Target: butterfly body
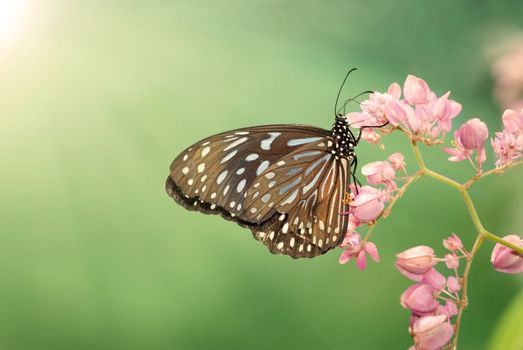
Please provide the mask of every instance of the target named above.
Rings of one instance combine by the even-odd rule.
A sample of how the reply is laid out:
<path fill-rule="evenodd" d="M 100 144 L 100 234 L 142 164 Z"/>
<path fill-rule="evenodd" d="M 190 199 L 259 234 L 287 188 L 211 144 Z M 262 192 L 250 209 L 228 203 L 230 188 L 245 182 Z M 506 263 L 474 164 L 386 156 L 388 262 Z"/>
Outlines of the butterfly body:
<path fill-rule="evenodd" d="M 181 153 L 172 163 L 166 185 L 167 193 L 179 204 L 189 210 L 196 210 L 206 214 L 217 214 L 251 230 L 254 238 L 266 245 L 272 253 L 289 255 L 294 258 L 313 257 L 324 253 L 340 244 L 347 229 L 348 216 L 339 214 L 348 210 L 344 200 L 356 158 L 354 150 L 357 140 L 350 130 L 344 117 L 338 116 L 331 130 L 301 125 L 271 125 L 232 130 L 201 140 Z"/>

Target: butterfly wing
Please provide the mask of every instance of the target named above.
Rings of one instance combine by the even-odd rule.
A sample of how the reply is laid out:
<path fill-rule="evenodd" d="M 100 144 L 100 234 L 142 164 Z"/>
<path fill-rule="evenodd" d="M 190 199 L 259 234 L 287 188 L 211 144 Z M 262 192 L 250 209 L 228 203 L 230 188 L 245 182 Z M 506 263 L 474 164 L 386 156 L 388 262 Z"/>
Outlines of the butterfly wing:
<path fill-rule="evenodd" d="M 335 246 L 337 239 L 343 231 L 344 219 L 339 213 L 347 177 L 347 167 L 342 165 L 342 161 L 334 161 L 329 152 L 329 131 L 313 127 L 296 125 L 271 125 L 234 130 L 216 135 L 200 141 L 182 152 L 172 163 L 166 186 L 167 193 L 188 210 L 197 210 L 207 214 L 218 214 L 243 226 L 251 228 L 255 237 L 268 246 L 271 252 L 285 254 L 294 257 L 311 257 L 325 252 Z M 298 200 L 288 203 L 284 202 L 271 206 L 261 200 L 267 198 L 266 194 L 278 196 L 275 192 L 268 191 L 271 184 L 268 174 L 277 172 L 282 185 L 277 188 L 285 187 L 284 180 L 295 181 L 299 173 L 288 175 L 287 167 L 295 165 L 294 170 L 299 164 L 303 165 L 302 177 L 309 179 L 308 187 L 323 187 L 323 192 L 315 188 L 300 195 Z M 264 186 L 265 193 L 256 201 L 254 197 L 256 186 Z M 300 228 L 302 222 L 302 226 L 319 234 L 305 236 Z M 325 236 L 314 229 L 325 226 Z M 284 244 L 285 249 L 280 249 L 283 237 L 289 237 Z M 297 217 L 301 218 L 297 225 L 292 224 Z M 305 152 L 315 152 L 314 155 L 304 156 Z M 259 209 L 259 213 L 253 213 L 253 208 Z M 270 231 L 274 231 L 272 240 Z M 278 241 L 275 237 L 282 235 Z M 294 242 L 290 237 L 294 235 Z"/>
<path fill-rule="evenodd" d="M 251 229 L 255 238 L 265 244 L 272 253 L 288 255 L 295 258 L 313 257 L 324 253 L 340 244 L 347 227 L 348 217 L 340 214 L 348 209 L 343 200 L 350 174 L 350 166 L 345 158 L 338 157 L 330 152 L 329 145 L 333 142 L 328 138 L 302 147 L 283 157 L 260 175 L 246 193 L 245 207 L 248 219 L 265 223 Z"/>

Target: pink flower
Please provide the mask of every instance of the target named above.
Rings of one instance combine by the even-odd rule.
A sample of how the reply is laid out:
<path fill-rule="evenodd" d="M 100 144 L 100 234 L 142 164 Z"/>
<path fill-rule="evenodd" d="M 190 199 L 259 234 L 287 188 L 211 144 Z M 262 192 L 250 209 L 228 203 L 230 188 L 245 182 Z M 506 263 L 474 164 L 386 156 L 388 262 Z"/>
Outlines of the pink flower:
<path fill-rule="evenodd" d="M 457 162 L 466 159 L 470 159 L 470 157 L 474 151 L 477 153 L 476 160 L 479 170 L 486 157 L 484 145 L 488 136 L 488 129 L 485 123 L 477 118 L 473 118 L 462 125 L 454 134 L 454 140 L 455 148 L 443 148 L 444 151 L 452 155 L 448 160 Z"/>
<path fill-rule="evenodd" d="M 429 88 L 427 84 L 424 80 L 413 75 L 408 75 L 404 83 L 404 88 L 403 88 L 405 99 L 409 104 L 424 104 L 428 102 L 431 90 Z"/>
<path fill-rule="evenodd" d="M 383 184 L 390 185 L 392 182 L 394 188 L 396 187 L 394 183 L 395 175 L 395 170 L 391 163 L 387 161 L 378 161 L 369 163 L 362 167 L 361 171 L 363 175 L 367 177 L 367 182 L 371 185 L 376 185 Z"/>
<path fill-rule="evenodd" d="M 345 264 L 353 258 L 355 258 L 357 267 L 361 270 L 365 269 L 366 265 L 366 254 L 369 254 L 375 262 L 379 262 L 379 255 L 376 247 L 374 243 L 370 242 L 361 242 L 359 234 L 347 234 L 343 242 L 340 246 L 342 247 L 346 247 L 346 249 L 341 255 L 339 259 L 339 264 Z"/>
<path fill-rule="evenodd" d="M 418 283 L 411 286 L 401 295 L 400 300 L 401 305 L 405 308 L 410 310 L 416 314 L 425 314 L 433 311 L 437 308 L 439 304 L 436 300 L 435 291 L 431 286 L 425 283 Z"/>
<path fill-rule="evenodd" d="M 451 236 L 444 240 L 443 239 L 443 244 L 445 248 L 452 252 L 455 252 L 459 250 L 463 247 L 462 243 L 460 239 L 457 235 L 453 233 Z"/>
<path fill-rule="evenodd" d="M 371 144 L 378 144 L 381 138 L 381 135 L 375 132 L 374 129 L 370 128 L 365 128 L 361 130 L 361 138 Z"/>
<path fill-rule="evenodd" d="M 396 255 L 396 267 L 401 273 L 410 279 L 417 281 L 421 280 L 423 276 L 421 276 L 433 268 L 432 267 L 436 264 L 433 248 L 426 246 L 416 246 Z"/>
<path fill-rule="evenodd" d="M 393 126 L 397 126 L 404 123 L 409 119 L 416 119 L 414 111 L 410 106 L 405 103 L 401 101 L 390 101 L 385 108 L 385 112 L 388 120 Z"/>
<path fill-rule="evenodd" d="M 454 293 L 459 291 L 461 288 L 460 283 L 457 277 L 453 276 L 449 276 L 447 279 L 447 288 L 450 293 Z"/>
<path fill-rule="evenodd" d="M 458 314 L 459 311 L 457 306 L 453 301 L 449 300 L 447 300 L 444 309 L 444 313 L 448 315 L 450 317 L 452 317 Z"/>
<path fill-rule="evenodd" d="M 390 162 L 391 163 L 393 168 L 397 170 L 400 169 L 405 170 L 405 165 L 404 157 L 402 153 L 397 152 L 392 154 L 387 158 Z"/>
<path fill-rule="evenodd" d="M 454 136 L 454 140 L 453 142 L 454 148 L 445 147 L 444 146 L 443 151 L 451 155 L 452 156 L 447 159 L 450 161 L 455 162 L 459 162 L 470 158 L 472 151 L 467 149 L 463 146 L 459 137 L 459 131 L 455 131 Z"/>
<path fill-rule="evenodd" d="M 445 262 L 446 266 L 450 269 L 457 269 L 459 266 L 459 259 L 457 255 L 455 254 L 446 254 L 445 257 Z"/>
<path fill-rule="evenodd" d="M 488 137 L 488 128 L 484 122 L 477 118 L 474 118 L 469 120 L 462 125 L 459 130 L 459 135 L 461 142 L 466 149 L 478 151 L 483 148 L 486 141 Z"/>
<path fill-rule="evenodd" d="M 431 104 L 432 119 L 436 121 L 438 125 L 438 132 L 448 133 L 452 128 L 452 121 L 461 111 L 462 105 L 453 100 L 449 100 L 448 97 L 451 94 L 448 92 L 436 100 Z"/>
<path fill-rule="evenodd" d="M 495 132 L 495 138 L 491 140 L 491 144 L 497 159 L 496 163 L 496 167 L 500 167 L 509 164 L 514 160 L 522 156 L 523 144 L 523 137 L 516 137 L 506 129 L 501 132 Z"/>
<path fill-rule="evenodd" d="M 385 206 L 384 204 L 388 199 L 388 193 L 379 190 L 379 189 L 369 186 L 359 187 L 359 192 L 353 199 L 350 204 L 350 213 L 363 222 L 369 222 L 375 220 L 382 212 Z"/>
<path fill-rule="evenodd" d="M 443 275 L 433 268 L 427 272 L 423 275 L 422 280 L 425 283 L 429 285 L 436 290 L 440 291 L 444 289 L 446 285 L 446 279 Z"/>
<path fill-rule="evenodd" d="M 491 257 L 491 261 L 495 269 L 498 271 L 511 274 L 514 274 L 523 272 L 523 256 L 515 251 L 498 243 L 494 247 Z M 515 235 L 510 235 L 503 237 L 503 239 L 519 247 L 523 247 L 523 242 L 519 236 Z"/>
<path fill-rule="evenodd" d="M 454 333 L 454 329 L 447 319 L 447 315 L 439 315 L 437 316 L 425 316 L 420 318 L 416 321 L 414 323 L 411 330 L 415 343 L 417 349 L 430 350 L 435 350 L 443 348 L 444 346 L 448 344 Z"/>

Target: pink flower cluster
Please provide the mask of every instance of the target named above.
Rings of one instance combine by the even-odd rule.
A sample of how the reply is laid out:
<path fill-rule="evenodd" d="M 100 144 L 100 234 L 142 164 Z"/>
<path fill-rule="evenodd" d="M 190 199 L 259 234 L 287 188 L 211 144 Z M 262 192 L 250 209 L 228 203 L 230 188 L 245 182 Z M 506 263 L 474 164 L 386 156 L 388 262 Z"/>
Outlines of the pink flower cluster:
<path fill-rule="evenodd" d="M 477 118 L 473 118 L 464 123 L 455 133 L 452 143 L 455 148 L 442 148 L 445 152 L 451 154 L 450 161 L 459 162 L 467 158 L 480 174 L 482 163 L 486 160 L 486 155 L 484 146 L 488 136 L 488 129 L 485 123 Z M 497 159 L 495 165 L 499 167 L 510 165 L 514 160 L 523 157 L 523 109 L 518 112 L 513 110 L 507 110 L 503 113 L 502 118 L 504 129 L 500 132 L 496 132 L 494 137 L 491 141 L 491 145 Z M 474 152 L 476 153 L 475 162 L 471 157 Z"/>
<path fill-rule="evenodd" d="M 455 148 L 443 148 L 444 152 L 451 154 L 450 161 L 456 162 L 461 161 L 466 159 L 470 161 L 472 165 L 476 167 L 477 171 L 480 172 L 482 164 L 486 158 L 486 154 L 484 146 L 488 136 L 488 129 L 485 123 L 476 117 L 465 122 L 454 134 L 454 139 L 452 143 Z M 474 151 L 476 154 L 476 162 L 475 164 L 471 157 Z"/>
<path fill-rule="evenodd" d="M 401 127 L 410 134 L 414 139 L 428 143 L 438 143 L 452 128 L 452 120 L 461 112 L 461 105 L 453 100 L 448 99 L 450 92 L 439 97 L 432 91 L 424 80 L 412 75 L 408 75 L 404 83 L 403 90 L 404 99 L 400 99 L 401 95 L 401 87 L 396 83 L 391 84 L 386 93 L 375 92 L 369 95 L 369 99 L 361 103 L 361 112 L 348 113 L 347 118 L 350 125 L 357 128 L 364 126 L 375 126 L 382 125 L 388 122 L 394 127 Z M 380 137 L 373 129 L 362 129 L 362 138 L 371 143 L 377 143 Z"/>
<path fill-rule="evenodd" d="M 410 326 L 410 333 L 414 340 L 414 346 L 410 349 L 423 350 L 434 350 L 444 348 L 450 341 L 454 333 L 454 327 L 451 322 L 458 313 L 458 306 L 461 302 L 460 294 L 461 286 L 461 278 L 458 271 L 459 267 L 459 260 L 468 256 L 468 252 L 464 249 L 461 240 L 454 234 L 443 241 L 443 245 L 450 252 L 443 258 L 436 258 L 433 248 L 426 246 L 418 246 L 407 250 L 397 255 L 396 266 L 401 273 L 417 283 L 410 286 L 401 296 L 400 301 L 402 306 L 411 311 Z M 445 262 L 446 267 L 450 270 L 450 275 L 446 277 L 435 269 L 435 265 L 439 262 Z"/>
<path fill-rule="evenodd" d="M 404 156 L 400 153 L 394 153 L 388 157 L 386 161 L 378 161 L 370 163 L 364 166 L 361 171 L 366 178 L 368 183 L 374 186 L 357 186 L 351 183 L 350 194 L 350 206 L 349 211 L 340 214 L 345 215 L 349 215 L 349 219 L 348 229 L 344 240 L 340 247 L 345 248 L 345 250 L 340 257 L 339 262 L 343 265 L 352 259 L 350 258 L 355 258 L 358 268 L 363 269 L 366 267 L 366 254 L 370 255 L 375 262 L 379 261 L 378 253 L 375 245 L 370 242 L 362 241 L 359 234 L 356 229 L 365 224 L 371 223 L 378 219 L 382 213 L 386 204 L 397 189 L 396 180 L 396 171 L 401 169 L 405 170 Z M 381 185 L 383 187 L 372 187 Z"/>
<path fill-rule="evenodd" d="M 495 138 L 490 141 L 497 159 L 496 166 L 499 167 L 507 165 L 516 159 L 522 157 L 523 147 L 523 109 L 518 112 L 513 110 L 507 110 L 503 113 L 502 117 L 504 128 L 501 132 L 495 132 Z"/>

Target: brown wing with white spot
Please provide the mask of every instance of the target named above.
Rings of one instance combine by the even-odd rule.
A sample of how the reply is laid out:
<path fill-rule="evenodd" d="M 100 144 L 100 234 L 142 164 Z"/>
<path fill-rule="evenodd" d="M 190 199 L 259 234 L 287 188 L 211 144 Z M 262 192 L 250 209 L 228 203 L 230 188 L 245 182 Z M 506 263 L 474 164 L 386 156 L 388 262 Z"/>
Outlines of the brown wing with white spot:
<path fill-rule="evenodd" d="M 329 136 L 329 131 L 313 127 L 297 125 L 270 125 L 240 129 L 226 132 L 204 139 L 185 150 L 172 162 L 166 184 L 166 190 L 179 204 L 190 210 L 197 210 L 207 214 L 219 214 L 228 220 L 232 220 L 243 226 L 253 228 L 267 223 L 246 215 L 245 208 L 245 193 L 257 177 L 286 155 L 305 145 L 319 142 Z M 267 217 L 265 221 L 271 220 Z"/>
<path fill-rule="evenodd" d="M 347 228 L 348 217 L 339 214 L 349 209 L 343 200 L 350 174 L 350 166 L 347 160 L 331 153 L 332 142 L 330 138 L 305 145 L 287 155 L 260 174 L 246 193 L 245 209 L 247 219 L 266 223 L 258 227 L 251 228 L 255 238 L 265 244 L 272 253 L 288 255 L 295 258 L 312 257 L 322 254 L 339 245 Z"/>

